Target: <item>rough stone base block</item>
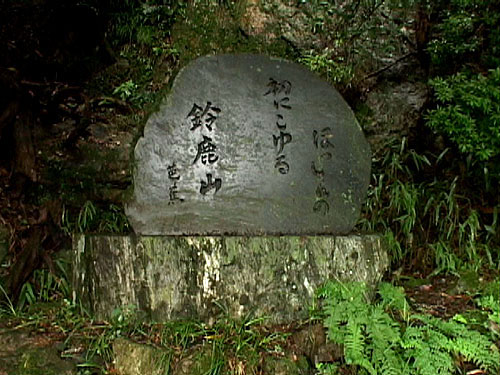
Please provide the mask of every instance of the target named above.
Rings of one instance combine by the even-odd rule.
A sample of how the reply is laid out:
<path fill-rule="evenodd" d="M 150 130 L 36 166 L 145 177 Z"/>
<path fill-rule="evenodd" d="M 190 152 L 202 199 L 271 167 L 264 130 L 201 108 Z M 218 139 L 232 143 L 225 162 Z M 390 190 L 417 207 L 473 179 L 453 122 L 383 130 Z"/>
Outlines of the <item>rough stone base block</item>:
<path fill-rule="evenodd" d="M 373 287 L 382 277 L 389 264 L 385 243 L 380 235 L 321 236 L 299 237 L 294 236 L 274 237 L 154 237 L 77 235 L 74 239 L 73 280 L 74 289 L 88 309 L 97 319 L 107 319 L 115 308 L 132 305 L 145 312 L 150 320 L 159 321 L 188 318 L 211 319 L 221 313 L 221 307 L 235 318 L 250 314 L 269 317 L 269 323 L 282 323 L 306 318 L 316 289 L 329 279 L 337 279 L 343 281 L 363 281 Z"/>

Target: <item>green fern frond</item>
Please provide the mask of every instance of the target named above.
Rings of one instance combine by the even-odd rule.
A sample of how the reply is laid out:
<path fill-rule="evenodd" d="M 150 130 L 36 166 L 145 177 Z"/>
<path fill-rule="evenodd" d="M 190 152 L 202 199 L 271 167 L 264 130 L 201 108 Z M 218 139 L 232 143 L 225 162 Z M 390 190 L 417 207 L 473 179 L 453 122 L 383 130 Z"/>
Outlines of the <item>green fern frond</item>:
<path fill-rule="evenodd" d="M 381 358 L 376 362 L 381 364 L 377 368 L 377 373 L 385 375 L 410 375 L 409 366 L 404 361 L 399 352 L 398 352 L 393 348 L 386 348 L 382 353 Z"/>
<path fill-rule="evenodd" d="M 477 331 L 468 329 L 466 325 L 453 320 L 445 321 L 439 319 L 431 316 L 417 315 L 413 317 L 426 324 L 422 329 L 426 330 L 429 346 L 437 350 L 444 350 L 451 355 L 464 357 L 467 361 L 475 364 L 484 370 L 494 373 L 500 369 L 500 356 L 497 347 L 484 335 Z"/>
<path fill-rule="evenodd" d="M 347 323 L 347 334 L 345 338 L 344 347 L 346 363 L 351 364 L 358 365 L 366 370 L 372 375 L 378 375 L 371 363 L 368 359 L 366 351 L 364 339 L 365 339 L 364 335 L 362 331 L 363 327 L 356 318 L 352 320 Z"/>
<path fill-rule="evenodd" d="M 409 316 L 410 308 L 405 295 L 403 287 L 396 287 L 389 283 L 384 282 L 379 285 L 378 293 L 381 298 L 381 305 L 386 309 L 397 310 L 404 320 L 408 320 Z"/>
<path fill-rule="evenodd" d="M 458 358 L 474 364 L 490 374 L 498 373 L 500 361 L 500 357 L 498 349 L 488 336 L 471 329 L 465 324 L 454 320 L 446 321 L 427 315 L 410 315 L 408 311 L 400 315 L 405 318 L 405 322 L 397 321 L 388 313 L 395 310 L 404 311 L 409 310 L 403 291 L 389 284 L 382 284 L 379 293 L 381 300 L 378 304 L 366 303 L 366 285 L 359 283 L 344 284 L 331 282 L 321 291 L 324 299 L 323 309 L 326 315 L 324 323 L 328 331 L 328 338 L 336 343 L 343 345 L 346 363 L 359 368 L 359 374 L 420 375 L 453 375 L 457 369 Z"/>
<path fill-rule="evenodd" d="M 438 374 L 449 375 L 453 375 L 454 365 L 453 358 L 445 351 L 430 348 L 430 347 L 423 346 L 421 350 L 411 353 L 411 359 L 413 359 L 412 374 L 421 375 L 434 375 Z"/>
<path fill-rule="evenodd" d="M 390 317 L 387 313 L 383 311 L 381 306 L 373 306 L 370 316 L 367 322 L 367 332 L 370 338 L 375 345 L 384 347 L 388 347 L 400 344 L 400 327 L 398 323 Z"/>

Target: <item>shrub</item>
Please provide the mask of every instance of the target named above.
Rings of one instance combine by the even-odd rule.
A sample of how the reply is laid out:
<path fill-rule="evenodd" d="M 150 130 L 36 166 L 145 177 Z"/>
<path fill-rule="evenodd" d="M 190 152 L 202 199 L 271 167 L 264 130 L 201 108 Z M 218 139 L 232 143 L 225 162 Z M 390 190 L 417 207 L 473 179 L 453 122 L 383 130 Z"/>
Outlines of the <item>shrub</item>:
<path fill-rule="evenodd" d="M 484 162 L 492 160 L 500 155 L 500 67 L 490 71 L 488 76 L 480 74 L 475 76 L 462 72 L 447 78 L 435 78 L 430 81 L 431 86 L 434 90 L 435 97 L 439 104 L 437 108 L 428 112 L 426 117 L 428 125 L 438 132 L 447 134 L 458 147 L 461 152 L 469 154 L 476 160 Z"/>
<path fill-rule="evenodd" d="M 497 0 L 452 0 L 448 2 L 438 2 L 432 5 L 441 20 L 436 23 L 433 31 L 434 37 L 429 43 L 428 50 L 437 70 L 450 72 L 466 63 L 480 64 L 490 68 L 500 65 L 500 30 L 498 26 L 500 19 Z"/>

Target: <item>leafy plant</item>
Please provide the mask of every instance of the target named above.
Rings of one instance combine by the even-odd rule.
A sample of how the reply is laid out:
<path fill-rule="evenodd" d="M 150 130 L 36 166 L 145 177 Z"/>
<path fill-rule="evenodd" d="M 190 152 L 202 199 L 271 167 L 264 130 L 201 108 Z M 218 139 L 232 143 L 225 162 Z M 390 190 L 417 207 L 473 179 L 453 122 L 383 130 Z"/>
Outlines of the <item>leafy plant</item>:
<path fill-rule="evenodd" d="M 485 319 L 483 323 L 483 327 L 488 330 L 491 334 L 493 339 L 498 339 L 500 336 L 500 279 L 497 279 L 489 283 L 475 299 L 476 303 L 481 309 L 481 310 L 487 314 L 487 319 Z"/>
<path fill-rule="evenodd" d="M 392 293 L 392 299 L 389 295 L 390 290 L 385 287 L 384 298 L 381 304 L 373 305 L 368 303 L 366 295 L 368 291 L 365 284 L 356 282 L 345 284 L 330 281 L 320 292 L 320 296 L 324 298 L 324 311 L 326 315 L 324 323 L 328 330 L 328 337 L 331 341 L 344 346 L 345 361 L 349 365 L 359 367 L 363 372 L 371 374 L 403 374 L 408 372 L 407 366 L 402 357 L 398 352 L 401 344 L 400 329 L 398 324 L 384 309 L 384 302 L 401 306 L 400 295 L 396 292 Z"/>
<path fill-rule="evenodd" d="M 427 124 L 436 131 L 448 135 L 452 141 L 456 143 L 460 151 L 466 154 L 470 154 L 474 160 L 481 162 L 494 161 L 500 154 L 500 67 L 490 71 L 488 76 L 480 74 L 475 76 L 462 72 L 447 78 L 436 78 L 430 81 L 439 106 L 427 113 Z M 482 165 L 487 168 L 486 164 Z"/>
<path fill-rule="evenodd" d="M 94 366 L 96 357 L 102 358 L 107 363 L 111 363 L 113 359 L 113 352 L 112 347 L 114 340 L 120 337 L 125 337 L 143 333 L 142 328 L 144 325 L 144 316 L 143 312 L 139 311 L 135 305 L 128 305 L 120 308 L 117 308 L 112 311 L 109 323 L 105 323 L 95 328 L 95 333 L 88 337 L 86 360 L 88 367 Z"/>
<path fill-rule="evenodd" d="M 436 69 L 440 71 L 449 71 L 469 62 L 478 63 L 488 68 L 498 67 L 500 55 L 499 43 L 500 39 L 500 32 L 497 26 L 500 20 L 500 15 L 497 8 L 498 4 L 496 0 L 485 0 L 481 1 L 471 0 L 453 0 L 446 2 L 427 3 L 438 18 L 432 30 L 433 35 L 428 47 L 431 57 Z"/>
<path fill-rule="evenodd" d="M 22 285 L 19 297 L 17 308 L 20 312 L 25 306 L 33 305 L 40 302 L 48 302 L 63 298 L 70 298 L 71 290 L 66 273 L 66 267 L 61 260 L 55 260 L 55 264 L 57 268 L 57 272 L 53 274 L 50 270 L 44 269 L 35 270 L 31 280 Z"/>
<path fill-rule="evenodd" d="M 445 321 L 431 316 L 413 315 L 413 324 L 407 327 L 402 337 L 402 347 L 405 351 L 405 355 L 411 364 L 410 373 L 421 374 L 435 374 L 439 373 L 448 374 L 454 373 L 456 365 L 455 359 L 459 358 L 463 361 L 473 363 L 482 369 L 493 373 L 499 369 L 499 357 L 498 348 L 484 335 L 455 320 Z"/>
<path fill-rule="evenodd" d="M 480 204 L 470 192 L 464 188 L 464 183 L 459 184 L 459 177 L 448 172 L 452 177 L 432 176 L 436 168 L 442 168 L 443 158 L 447 150 L 437 156 L 430 153 L 422 155 L 409 148 L 405 138 L 399 143 L 390 144 L 384 154 L 375 156 L 373 166 L 373 175 L 364 209 L 364 213 L 359 225 L 364 230 L 385 233 L 394 266 L 412 262 L 417 258 L 421 263 L 434 267 L 434 273 L 446 272 L 455 274 L 463 267 L 476 270 L 485 265 L 498 266 L 499 258 L 497 232 L 498 224 L 494 216 L 491 225 L 485 223 L 485 217 L 474 207 Z M 425 173 L 426 178 L 422 180 L 421 175 Z"/>
<path fill-rule="evenodd" d="M 18 310 L 10 298 L 3 286 L 0 283 L 0 317 L 7 316 L 5 317 L 11 316 L 15 317 L 18 316 L 19 312 Z"/>
<path fill-rule="evenodd" d="M 131 98 L 132 96 L 136 95 L 136 91 L 138 87 L 138 85 L 131 80 L 127 80 L 129 81 L 124 82 L 114 89 L 113 94 L 119 96 L 122 100 L 126 100 Z"/>
<path fill-rule="evenodd" d="M 334 363 L 324 363 L 320 362 L 315 365 L 317 370 L 316 374 L 319 375 L 337 375 L 338 373 L 338 366 Z"/>
<path fill-rule="evenodd" d="M 64 209 L 61 218 L 61 224 L 62 228 L 66 234 L 70 234 L 74 232 L 83 233 L 97 232 L 104 233 L 126 233 L 131 229 L 127 218 L 123 211 L 123 208 L 113 204 L 109 204 L 108 206 L 100 207 L 90 201 L 86 201 L 80 209 L 77 217 L 72 216 L 68 210 Z"/>
<path fill-rule="evenodd" d="M 379 291 L 380 299 L 378 303 L 370 304 L 366 296 L 368 291 L 365 284 L 356 282 L 343 284 L 338 282 L 329 282 L 318 293 L 324 300 L 325 325 L 328 330 L 328 338 L 334 342 L 343 345 L 346 364 L 357 367 L 360 374 L 376 374 L 421 375 L 454 374 L 460 361 L 472 363 L 491 374 L 500 369 L 498 349 L 488 337 L 455 320 L 445 321 L 430 316 L 410 314 L 404 293 L 398 288 L 386 283 L 381 284 Z"/>
<path fill-rule="evenodd" d="M 298 61 L 305 65 L 312 71 L 317 72 L 326 78 L 330 82 L 341 84 L 346 87 L 349 86 L 354 76 L 352 66 L 345 65 L 342 61 L 342 57 L 338 57 L 338 61 L 332 60 L 333 53 L 326 49 L 323 53 L 317 54 L 312 50 L 303 55 Z"/>
<path fill-rule="evenodd" d="M 434 275 L 438 274 L 442 272 L 449 273 L 457 275 L 460 268 L 462 267 L 463 263 L 454 251 L 452 250 L 447 241 L 440 240 L 435 243 L 429 244 L 430 249 L 434 255 L 434 262 L 436 267 L 432 273 Z"/>

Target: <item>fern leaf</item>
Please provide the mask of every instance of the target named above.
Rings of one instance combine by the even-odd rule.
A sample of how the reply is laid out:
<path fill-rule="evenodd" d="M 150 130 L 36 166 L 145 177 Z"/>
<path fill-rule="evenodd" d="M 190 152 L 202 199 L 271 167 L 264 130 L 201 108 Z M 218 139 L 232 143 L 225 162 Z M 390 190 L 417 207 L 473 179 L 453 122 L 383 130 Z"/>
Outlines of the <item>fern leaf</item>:
<path fill-rule="evenodd" d="M 355 318 L 347 323 L 347 328 L 348 334 L 345 341 L 344 347 L 344 351 L 346 362 L 349 364 L 359 365 L 366 370 L 372 375 L 378 375 L 373 366 L 367 358 L 365 350 L 364 336 L 362 330 L 362 326 Z"/>

